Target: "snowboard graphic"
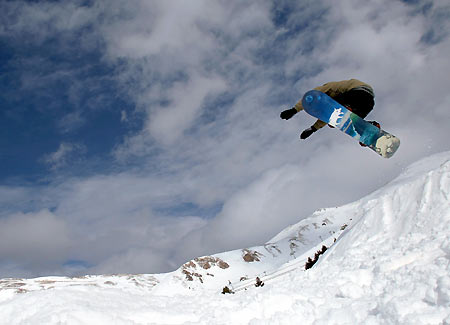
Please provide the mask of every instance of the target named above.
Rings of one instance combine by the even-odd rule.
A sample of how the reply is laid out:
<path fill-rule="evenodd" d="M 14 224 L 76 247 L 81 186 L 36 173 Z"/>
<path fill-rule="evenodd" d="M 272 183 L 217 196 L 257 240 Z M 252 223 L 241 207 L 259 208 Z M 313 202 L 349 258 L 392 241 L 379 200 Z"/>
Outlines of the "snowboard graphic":
<path fill-rule="evenodd" d="M 400 140 L 396 137 L 366 121 L 343 106 L 324 93 L 316 90 L 310 90 L 303 96 L 302 103 L 305 111 L 309 114 L 323 121 L 349 135 L 370 148 L 384 158 L 389 158 L 394 155 L 400 144 Z"/>

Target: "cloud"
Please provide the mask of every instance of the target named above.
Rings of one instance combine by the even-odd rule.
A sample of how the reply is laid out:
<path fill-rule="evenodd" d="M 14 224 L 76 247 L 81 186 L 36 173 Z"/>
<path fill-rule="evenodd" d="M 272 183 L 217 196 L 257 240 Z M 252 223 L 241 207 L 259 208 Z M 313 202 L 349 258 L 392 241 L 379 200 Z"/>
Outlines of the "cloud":
<path fill-rule="evenodd" d="M 67 133 L 72 131 L 80 127 L 85 123 L 85 118 L 84 120 L 81 116 L 81 112 L 80 111 L 77 111 L 66 114 L 59 122 L 59 128 L 60 128 L 62 132 Z"/>
<path fill-rule="evenodd" d="M 359 147 L 344 146 L 340 147 L 338 143 L 316 147 L 318 142 L 306 148 L 301 147 L 311 155 L 310 159 L 303 160 L 300 164 L 279 165 L 275 168 L 269 169 L 259 177 L 231 195 L 226 201 L 221 211 L 203 227 L 195 230 L 184 238 L 178 252 L 179 260 L 183 256 L 193 257 L 218 252 L 263 244 L 275 234 L 283 229 L 288 225 L 298 222 L 300 217 L 309 215 L 321 207 L 331 207 L 354 201 L 382 186 L 386 181 L 395 177 L 397 170 L 387 170 L 383 162 L 379 160 L 372 160 L 373 156 L 362 155 Z M 369 170 L 371 175 L 365 175 L 359 170 Z M 367 177 L 371 177 L 371 183 L 367 184 Z M 347 157 L 357 157 L 349 160 Z"/>
<path fill-rule="evenodd" d="M 450 8 L 446 1 L 405 3 L 401 1 L 329 1 L 301 2 L 281 1 L 215 2 L 197 1 L 188 5 L 167 1 L 136 1 L 133 6 L 117 0 L 86 6 L 76 1 L 65 4 L 26 5 L 23 1 L 8 18 L 13 30 L 29 33 L 40 27 L 36 37 L 42 41 L 52 36 L 82 33 L 81 52 L 100 48 L 102 62 L 113 71 L 107 76 L 121 86 L 121 95 L 132 101 L 141 123 L 116 143 L 109 163 L 90 176 L 52 179 L 47 186 L 21 186 L 0 188 L 4 224 L 20 237 L 25 237 L 38 219 L 49 226 L 43 229 L 60 229 L 63 235 L 59 240 L 66 249 L 49 253 L 48 272 L 67 274 L 71 272 L 141 273 L 167 271 L 196 256 L 263 243 L 289 224 L 297 222 L 317 209 L 351 202 L 383 185 L 411 161 L 438 151 L 448 150 L 450 100 L 447 94 L 450 43 L 448 32 L 438 26 L 448 26 L 450 19 L 443 14 Z M 315 121 L 304 112 L 287 122 L 279 119 L 280 110 L 293 106 L 306 90 L 329 81 L 358 77 L 375 87 L 376 107 L 369 117 L 402 139 L 400 150 L 392 159 L 384 160 L 336 130 L 324 128 L 306 141 L 297 139 L 301 131 Z M 62 141 L 58 150 L 46 156 L 45 161 L 52 169 L 69 168 L 72 157 L 84 152 L 73 141 Z M 41 272 L 19 246 L 14 271 Z M 121 122 L 130 121 L 132 113 L 119 108 Z M 74 102 L 79 101 L 81 86 L 70 90 Z M 12 245 L 0 258 L 12 258 L 15 249 Z M 73 125 L 77 116 L 68 114 L 67 126 Z M 79 261 L 77 270 L 62 262 Z"/>
<path fill-rule="evenodd" d="M 11 263 L 24 264 L 26 270 L 34 269 L 34 272 L 45 270 L 56 266 L 60 263 L 64 262 L 64 257 L 67 253 L 72 242 L 71 238 L 69 238 L 69 230 L 66 223 L 47 210 L 43 210 L 38 212 L 25 214 L 21 213 L 13 214 L 0 219 L 0 252 L 1 260 Z M 1 262 L 0 267 L 3 266 Z"/>
<path fill-rule="evenodd" d="M 208 95 L 213 95 L 225 90 L 225 82 L 218 78 L 211 78 L 195 76 L 188 81 L 177 84 L 172 88 L 168 97 L 173 100 L 167 106 L 159 108 L 152 114 L 147 123 L 146 129 L 157 141 L 167 145 L 171 145 L 182 136 L 184 132 L 192 126 L 199 117 L 203 103 Z"/>
<path fill-rule="evenodd" d="M 41 274 L 55 274 L 76 275 L 90 273 L 108 273 L 133 272 L 140 273 L 150 270 L 161 272 L 179 267 L 172 258 L 179 242 L 188 233 L 204 224 L 203 218 L 192 216 L 175 216 L 165 213 L 154 213 L 154 209 L 167 207 L 167 198 L 172 190 L 165 183 L 159 186 L 149 179 L 124 174 L 107 177 L 98 177 L 85 180 L 66 181 L 58 186 L 43 188 L 38 196 L 34 191 L 25 194 L 18 189 L 13 193 L 9 190 L 10 196 L 16 195 L 23 199 L 28 198 L 28 207 L 39 212 L 22 213 L 8 212 L 0 217 L 0 235 L 2 235 L 0 254 L 0 273 L 4 276 L 27 276 Z M 52 213 L 46 209 L 40 210 L 40 206 L 52 206 Z M 26 205 L 22 204 L 19 208 L 24 209 Z"/>
<path fill-rule="evenodd" d="M 42 158 L 42 161 L 49 166 L 50 169 L 55 170 L 59 169 L 66 166 L 71 162 L 75 160 L 79 160 L 79 158 L 75 158 L 78 154 L 82 154 L 85 150 L 84 146 L 78 144 L 66 143 L 61 143 L 59 147 L 55 152 L 48 154 Z"/>
<path fill-rule="evenodd" d="M 99 11 L 82 5 L 82 1 L 73 1 L 62 3 L 56 3 L 47 1 L 36 3 L 19 0 L 17 1 L 2 3 L 2 21 L 0 33 L 8 36 L 12 34 L 33 35 L 34 41 L 43 42 L 57 33 L 71 32 L 92 24 L 95 21 Z"/>
<path fill-rule="evenodd" d="M 122 110 L 121 113 L 121 117 L 120 121 L 123 122 L 128 122 L 128 115 L 126 111 L 124 110 Z"/>
<path fill-rule="evenodd" d="M 109 247 L 105 247 L 106 256 L 100 259 L 92 254 L 87 248 L 84 252 L 84 258 L 89 259 L 90 256 L 96 265 L 89 269 L 90 273 L 105 274 L 117 273 L 120 270 L 124 270 L 124 265 L 127 265 L 126 272 L 137 273 L 141 273 L 146 270 L 152 270 L 152 273 L 160 273 L 177 269 L 184 261 L 184 257 L 179 260 L 175 259 L 174 256 L 178 250 L 178 244 L 185 235 L 194 229 L 200 227 L 205 223 L 200 218 L 190 217 L 183 217 L 178 219 L 164 218 L 166 219 L 152 218 L 127 228 L 125 233 L 117 233 L 114 239 L 118 241 L 118 245 L 112 249 Z M 103 240 L 98 243 L 103 244 L 107 241 Z M 129 230 L 134 228 L 134 232 Z"/>

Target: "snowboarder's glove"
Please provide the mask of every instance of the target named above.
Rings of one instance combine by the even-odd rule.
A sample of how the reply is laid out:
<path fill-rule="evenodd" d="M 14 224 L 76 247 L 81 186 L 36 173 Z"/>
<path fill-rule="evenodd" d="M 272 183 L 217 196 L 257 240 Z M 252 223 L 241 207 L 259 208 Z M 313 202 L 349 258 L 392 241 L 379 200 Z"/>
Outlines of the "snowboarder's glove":
<path fill-rule="evenodd" d="M 293 108 L 286 110 L 282 112 L 281 111 L 280 118 L 283 119 L 288 120 L 294 116 L 297 112 L 298 111 L 294 108 Z"/>
<path fill-rule="evenodd" d="M 301 133 L 300 137 L 301 139 L 305 139 L 309 137 L 312 134 L 318 130 L 313 126 L 309 127 L 311 128 L 306 129 Z"/>

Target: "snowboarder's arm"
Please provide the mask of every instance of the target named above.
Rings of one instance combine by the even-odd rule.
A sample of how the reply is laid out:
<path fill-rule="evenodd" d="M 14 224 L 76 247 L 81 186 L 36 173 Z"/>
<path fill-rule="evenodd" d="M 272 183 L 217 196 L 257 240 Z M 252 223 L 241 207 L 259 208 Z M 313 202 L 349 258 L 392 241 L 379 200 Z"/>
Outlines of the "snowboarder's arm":
<path fill-rule="evenodd" d="M 297 102 L 294 107 L 297 111 L 298 112 L 302 111 L 304 109 L 302 105 L 302 100 L 300 99 L 301 100 Z"/>
<path fill-rule="evenodd" d="M 313 125 L 313 126 L 316 131 L 324 127 L 324 126 L 328 124 L 320 120 L 317 120 Z M 299 112 L 304 109 L 302 105 L 301 100 L 293 107 L 298 111 L 296 112 Z"/>
<path fill-rule="evenodd" d="M 300 137 L 301 139 L 305 139 L 307 138 L 319 129 L 328 124 L 320 120 L 317 120 L 315 124 L 312 126 L 306 129 L 301 133 Z"/>

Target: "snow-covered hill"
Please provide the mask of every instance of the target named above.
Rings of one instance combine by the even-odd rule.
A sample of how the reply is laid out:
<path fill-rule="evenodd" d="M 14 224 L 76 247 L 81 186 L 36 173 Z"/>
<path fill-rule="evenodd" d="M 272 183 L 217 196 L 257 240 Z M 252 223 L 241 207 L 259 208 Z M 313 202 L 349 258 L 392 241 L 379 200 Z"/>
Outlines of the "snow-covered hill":
<path fill-rule="evenodd" d="M 176 271 L 168 274 L 91 276 L 79 278 L 51 277 L 32 279 L 0 279 L 0 324 L 248 324 L 450 324 L 450 151 L 422 160 L 406 169 L 400 176 L 389 184 L 359 201 L 337 208 L 322 209 L 295 225 L 290 226 L 264 245 L 198 258 L 186 263 Z M 324 247 L 328 248 L 311 269 L 305 270 L 305 263 Z M 231 294 L 222 294 L 224 289 Z"/>

